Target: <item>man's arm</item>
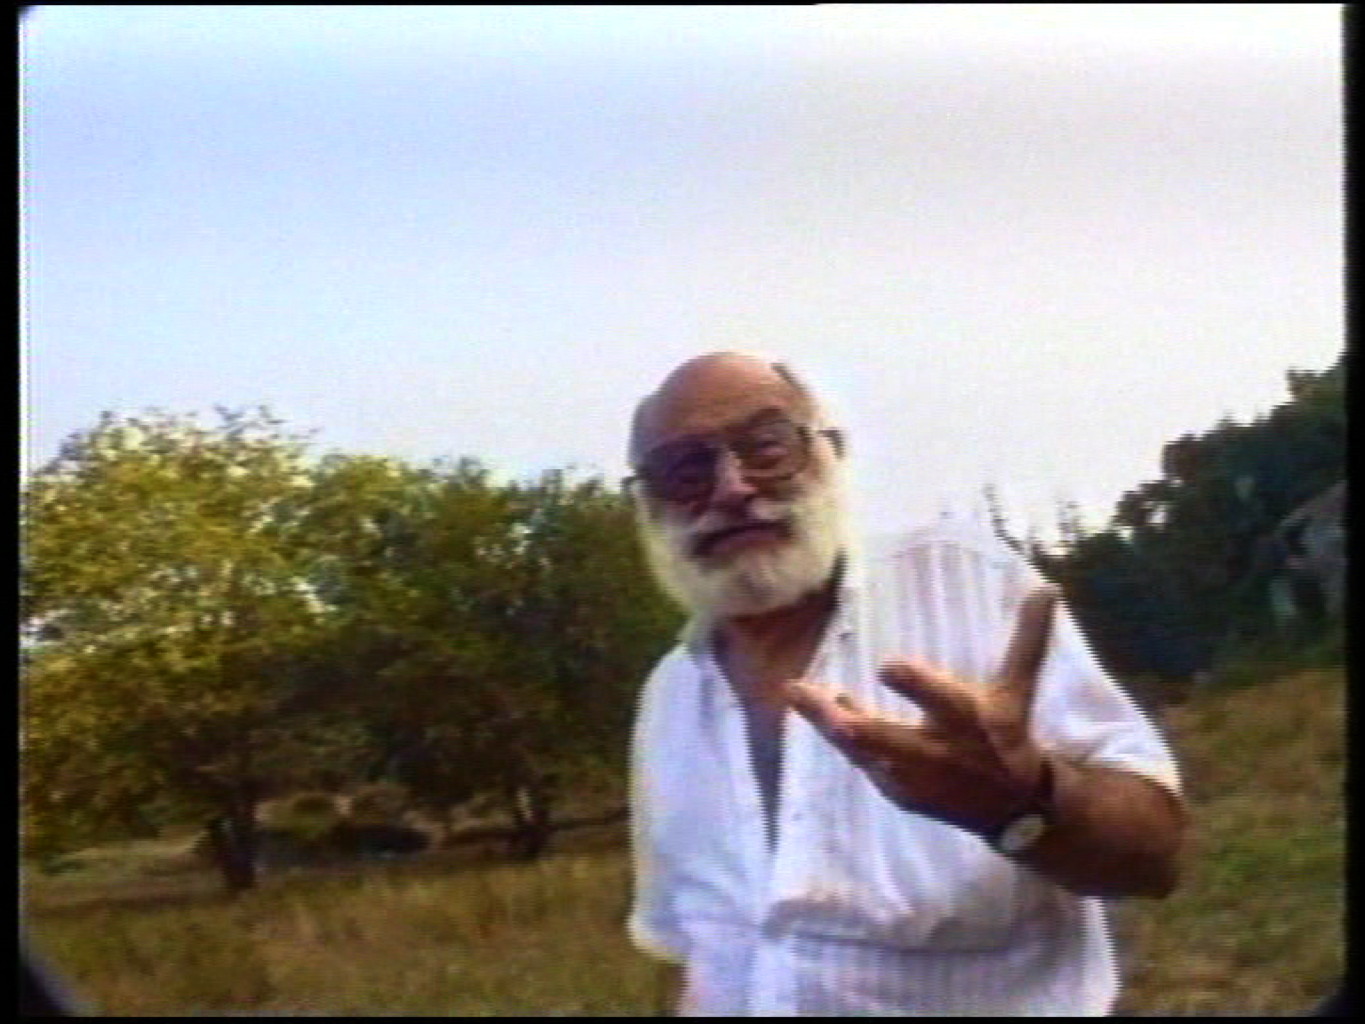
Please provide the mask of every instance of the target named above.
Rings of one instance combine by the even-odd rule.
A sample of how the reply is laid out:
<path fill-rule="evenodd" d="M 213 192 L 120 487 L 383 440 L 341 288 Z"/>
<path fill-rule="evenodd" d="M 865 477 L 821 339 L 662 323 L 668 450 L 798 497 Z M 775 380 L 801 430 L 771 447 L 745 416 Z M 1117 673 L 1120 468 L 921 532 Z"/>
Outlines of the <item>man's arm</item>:
<path fill-rule="evenodd" d="M 864 773 L 890 801 L 907 811 L 931 816 L 985 838 L 994 836 L 1021 813 L 1042 807 L 1051 823 L 1034 847 L 1017 858 L 1057 883 L 1087 896 L 1165 895 L 1174 887 L 1185 828 L 1185 810 L 1179 798 L 1140 776 L 1092 763 L 1070 762 L 1049 754 L 1033 738 L 1029 719 L 1040 669 L 1048 644 L 1057 592 L 1048 586 L 1031 592 L 1022 602 L 1015 631 L 994 684 L 975 686 L 918 661 L 895 660 L 883 666 L 881 681 L 917 703 L 927 718 L 922 726 L 900 722 L 861 707 L 849 697 L 797 679 L 787 685 L 788 700 Z"/>
<path fill-rule="evenodd" d="M 1015 859 L 1060 885 L 1081 895 L 1108 897 L 1131 896 L 1166 897 L 1176 887 L 1187 818 L 1183 801 L 1163 786 L 1143 776 L 1098 764 L 1079 764 L 1055 757 L 1052 762 L 1053 785 L 1050 827 L 1034 846 Z"/>

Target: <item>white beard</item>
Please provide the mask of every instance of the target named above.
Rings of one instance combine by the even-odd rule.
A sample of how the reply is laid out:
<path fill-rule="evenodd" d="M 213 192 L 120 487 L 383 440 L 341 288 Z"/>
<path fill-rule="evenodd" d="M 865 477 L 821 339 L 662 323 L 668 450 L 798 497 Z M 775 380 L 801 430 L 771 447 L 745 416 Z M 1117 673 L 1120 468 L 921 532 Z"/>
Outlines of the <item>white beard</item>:
<path fill-rule="evenodd" d="M 792 535 L 777 546 L 740 550 L 731 557 L 712 563 L 701 562 L 690 554 L 696 536 L 726 524 L 707 515 L 688 525 L 665 513 L 657 518 L 650 513 L 643 496 L 635 501 L 636 520 L 647 561 L 662 589 L 685 610 L 705 620 L 760 614 L 791 605 L 826 584 L 847 541 L 847 516 L 843 499 L 841 464 L 831 459 L 821 480 L 813 481 L 804 493 L 789 502 L 755 498 L 750 507 L 751 518 L 787 521 Z"/>

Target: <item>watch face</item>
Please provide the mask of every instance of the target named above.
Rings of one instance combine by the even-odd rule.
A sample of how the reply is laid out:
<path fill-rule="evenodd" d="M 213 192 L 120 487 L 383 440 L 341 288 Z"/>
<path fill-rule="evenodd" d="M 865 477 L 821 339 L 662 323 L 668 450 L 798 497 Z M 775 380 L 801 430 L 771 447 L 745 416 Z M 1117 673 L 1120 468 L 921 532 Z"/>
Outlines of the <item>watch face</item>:
<path fill-rule="evenodd" d="M 1040 813 L 1031 813 L 1021 816 L 1004 829 L 999 838 L 998 846 L 1003 853 L 1014 854 L 1027 850 L 1041 838 L 1047 827 L 1046 819 Z"/>

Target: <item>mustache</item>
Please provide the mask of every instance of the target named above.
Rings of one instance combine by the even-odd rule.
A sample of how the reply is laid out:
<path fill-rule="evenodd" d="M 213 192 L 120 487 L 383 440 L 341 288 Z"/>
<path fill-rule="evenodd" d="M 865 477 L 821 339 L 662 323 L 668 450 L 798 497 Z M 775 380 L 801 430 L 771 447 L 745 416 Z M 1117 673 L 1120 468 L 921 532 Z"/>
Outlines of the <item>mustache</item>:
<path fill-rule="evenodd" d="M 745 515 L 737 516 L 710 511 L 688 528 L 683 539 L 687 550 L 695 556 L 705 556 L 716 543 L 726 537 L 752 529 L 791 528 L 793 503 L 760 499 L 747 509 Z"/>

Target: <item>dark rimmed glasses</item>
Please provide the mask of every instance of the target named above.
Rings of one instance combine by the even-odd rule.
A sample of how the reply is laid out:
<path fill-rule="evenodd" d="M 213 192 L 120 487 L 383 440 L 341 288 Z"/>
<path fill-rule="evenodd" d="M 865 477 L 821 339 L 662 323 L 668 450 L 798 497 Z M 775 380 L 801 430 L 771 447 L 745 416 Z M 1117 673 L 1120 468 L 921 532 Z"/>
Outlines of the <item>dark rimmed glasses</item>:
<path fill-rule="evenodd" d="M 772 417 L 734 427 L 713 436 L 684 438 L 659 446 L 648 453 L 637 468 L 638 474 L 624 478 L 622 485 L 626 490 L 641 480 L 656 499 L 677 504 L 690 504 L 707 498 L 714 489 L 721 453 L 728 450 L 736 457 L 742 475 L 749 481 L 763 483 L 781 481 L 800 473 L 809 464 L 812 438 L 817 435 L 828 436 L 838 447 L 839 431 L 833 428 L 816 430 L 783 417 Z"/>

